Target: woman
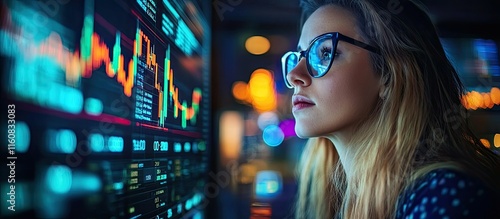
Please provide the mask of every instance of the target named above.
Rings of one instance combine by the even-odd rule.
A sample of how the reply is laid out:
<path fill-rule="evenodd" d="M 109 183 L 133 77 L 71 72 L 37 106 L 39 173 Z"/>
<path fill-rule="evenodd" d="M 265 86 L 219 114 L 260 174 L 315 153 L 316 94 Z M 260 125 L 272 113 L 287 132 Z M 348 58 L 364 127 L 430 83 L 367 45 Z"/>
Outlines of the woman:
<path fill-rule="evenodd" d="M 499 191 L 500 183 L 500 158 L 484 147 L 468 128 L 466 121 L 466 112 L 461 102 L 463 87 L 457 74 L 447 58 L 431 21 L 425 12 L 412 1 L 382 0 L 306 0 L 301 3 L 303 10 L 303 24 L 297 52 L 289 52 L 283 56 L 283 72 L 287 86 L 294 89 L 292 100 L 292 111 L 296 121 L 296 134 L 302 138 L 310 138 L 299 166 L 299 185 L 296 218 L 491 218 Z"/>

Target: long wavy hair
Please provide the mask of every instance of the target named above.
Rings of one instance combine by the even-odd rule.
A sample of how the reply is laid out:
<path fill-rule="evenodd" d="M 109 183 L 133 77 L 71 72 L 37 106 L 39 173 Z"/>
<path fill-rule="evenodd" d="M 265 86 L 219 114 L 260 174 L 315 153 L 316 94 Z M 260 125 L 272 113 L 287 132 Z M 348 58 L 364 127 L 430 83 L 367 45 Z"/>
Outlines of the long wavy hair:
<path fill-rule="evenodd" d="M 309 139 L 303 153 L 297 170 L 299 185 L 295 214 L 295 218 L 393 218 L 396 212 L 398 197 L 416 178 L 437 168 L 453 168 L 479 177 L 497 191 L 500 184 L 500 157 L 485 147 L 467 126 L 467 111 L 462 104 L 464 88 L 456 71 L 447 58 L 432 22 L 423 7 L 413 1 L 403 0 L 302 0 L 302 24 L 318 8 L 325 5 L 335 5 L 350 11 L 356 19 L 358 31 L 364 41 L 380 48 L 381 55 L 371 54 L 372 65 L 385 86 L 384 96 L 379 101 L 369 118 L 357 126 L 357 132 L 348 144 L 357 146 L 349 147 L 348 156 L 353 159 L 355 164 L 348 177 L 345 173 L 334 145 L 326 138 L 318 137 Z"/>

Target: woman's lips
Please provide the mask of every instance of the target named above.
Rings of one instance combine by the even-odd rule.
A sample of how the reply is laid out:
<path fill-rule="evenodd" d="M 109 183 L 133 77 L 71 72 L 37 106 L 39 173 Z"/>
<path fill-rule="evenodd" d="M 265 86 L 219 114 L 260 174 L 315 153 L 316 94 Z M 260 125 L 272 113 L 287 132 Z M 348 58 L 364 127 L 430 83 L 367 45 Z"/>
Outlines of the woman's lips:
<path fill-rule="evenodd" d="M 293 105 L 292 110 L 293 112 L 304 109 L 305 108 L 307 108 L 312 106 L 315 104 L 303 103 L 300 103 Z"/>
<path fill-rule="evenodd" d="M 306 97 L 301 95 L 295 95 L 293 96 L 292 97 L 292 112 L 293 112 L 307 108 L 315 105 L 313 101 Z"/>

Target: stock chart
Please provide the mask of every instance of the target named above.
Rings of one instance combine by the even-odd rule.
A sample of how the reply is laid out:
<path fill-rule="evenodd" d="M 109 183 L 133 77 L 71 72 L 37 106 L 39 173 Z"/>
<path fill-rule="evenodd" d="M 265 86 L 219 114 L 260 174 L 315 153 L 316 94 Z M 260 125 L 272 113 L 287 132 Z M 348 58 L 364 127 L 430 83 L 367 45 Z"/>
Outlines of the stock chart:
<path fill-rule="evenodd" d="M 5 112 L 2 121 L 4 133 L 3 141 L 9 144 L 1 150 L 8 161 L 2 170 L 1 190 L 4 195 L 1 218 L 204 218 L 207 199 L 204 194 L 210 162 L 210 107 L 210 25 L 209 2 L 168 0 L 54 0 L 34 1 L 6 0 L 1 3 L 2 25 L 0 31 L 0 55 L 2 66 L 2 96 Z"/>

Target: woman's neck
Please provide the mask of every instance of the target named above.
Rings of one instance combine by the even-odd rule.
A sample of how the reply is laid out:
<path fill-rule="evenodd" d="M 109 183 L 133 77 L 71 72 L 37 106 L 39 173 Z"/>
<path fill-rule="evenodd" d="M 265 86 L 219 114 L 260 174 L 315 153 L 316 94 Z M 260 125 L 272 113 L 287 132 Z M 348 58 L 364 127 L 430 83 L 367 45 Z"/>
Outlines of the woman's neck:
<path fill-rule="evenodd" d="M 326 137 L 333 143 L 339 156 L 340 161 L 343 168 L 345 172 L 347 179 L 350 179 L 351 177 L 352 170 L 354 169 L 355 162 L 351 152 L 353 148 L 353 145 L 350 145 L 348 139 L 349 139 L 346 134 L 337 133 L 334 135 Z"/>

